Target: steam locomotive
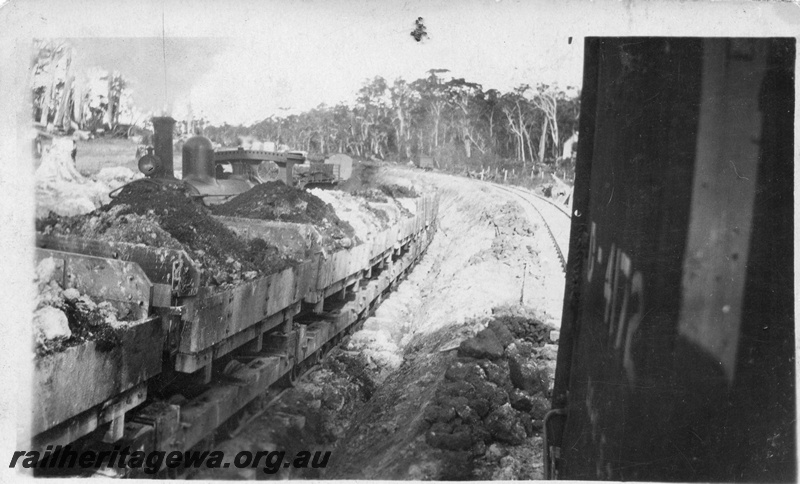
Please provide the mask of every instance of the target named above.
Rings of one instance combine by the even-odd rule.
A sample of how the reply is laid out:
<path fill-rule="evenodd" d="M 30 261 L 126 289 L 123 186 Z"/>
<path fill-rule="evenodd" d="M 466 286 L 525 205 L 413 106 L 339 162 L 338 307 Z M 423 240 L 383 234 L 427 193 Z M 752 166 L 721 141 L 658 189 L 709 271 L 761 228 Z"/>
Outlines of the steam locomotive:
<path fill-rule="evenodd" d="M 211 204 L 223 203 L 230 198 L 246 191 L 264 181 L 257 174 L 257 166 L 266 160 L 277 164 L 287 185 L 293 185 L 293 165 L 306 162 L 306 156 L 299 152 L 291 152 L 283 153 L 243 149 L 215 151 L 209 138 L 197 135 L 187 140 L 182 149 L 182 182 L 188 189 L 189 194 L 203 199 L 204 203 Z M 166 183 L 175 183 L 173 153 L 173 129 L 176 121 L 169 117 L 154 117 L 153 121 L 154 131 L 152 149 L 138 160 L 138 169 L 148 177 Z M 222 163 L 231 165 L 232 171 L 229 175 L 222 172 Z"/>

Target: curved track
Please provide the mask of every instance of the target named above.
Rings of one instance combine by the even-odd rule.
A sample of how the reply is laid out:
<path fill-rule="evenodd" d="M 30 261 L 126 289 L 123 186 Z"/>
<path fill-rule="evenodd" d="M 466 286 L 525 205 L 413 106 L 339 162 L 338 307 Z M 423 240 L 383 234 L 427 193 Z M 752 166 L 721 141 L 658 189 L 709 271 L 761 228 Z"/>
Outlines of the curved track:
<path fill-rule="evenodd" d="M 548 232 L 558 256 L 562 269 L 566 273 L 566 259 L 568 254 L 571 217 L 569 213 L 566 209 L 549 200 L 527 190 L 516 187 L 502 185 L 495 183 L 490 183 L 495 187 L 503 191 L 514 195 L 518 198 L 525 202 L 523 207 L 529 212 L 534 211 L 542 221 Z"/>

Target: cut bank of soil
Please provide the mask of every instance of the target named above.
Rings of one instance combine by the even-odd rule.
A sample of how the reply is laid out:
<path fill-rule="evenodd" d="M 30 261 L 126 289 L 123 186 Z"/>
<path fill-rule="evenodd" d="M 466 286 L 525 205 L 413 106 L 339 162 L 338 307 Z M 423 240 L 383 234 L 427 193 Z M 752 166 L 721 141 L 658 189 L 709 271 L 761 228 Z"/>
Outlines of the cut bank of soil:
<path fill-rule="evenodd" d="M 486 329 L 463 341 L 458 352 L 444 351 L 454 334 L 468 331 L 469 324 L 460 328 L 447 327 L 414 339 L 406 348 L 403 365 L 383 382 L 373 398 L 354 415 L 346 436 L 338 442 L 325 477 L 332 479 L 354 479 L 485 480 L 498 478 L 541 479 L 541 452 L 541 426 L 544 415 L 549 408 L 546 367 L 552 365 L 554 354 L 547 346 L 550 327 L 534 318 L 511 316 L 499 308 Z M 483 335 L 487 334 L 497 348 L 493 351 Z M 536 345 L 525 341 L 531 336 L 539 341 Z"/>

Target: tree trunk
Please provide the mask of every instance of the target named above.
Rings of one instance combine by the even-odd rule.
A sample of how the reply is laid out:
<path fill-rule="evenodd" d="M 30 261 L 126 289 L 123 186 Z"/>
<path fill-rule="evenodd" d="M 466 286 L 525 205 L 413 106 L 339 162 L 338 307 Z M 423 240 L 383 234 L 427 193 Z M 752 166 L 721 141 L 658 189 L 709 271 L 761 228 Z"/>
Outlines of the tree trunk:
<path fill-rule="evenodd" d="M 493 123 L 494 111 L 492 111 L 489 118 L 489 140 L 493 147 L 495 144 L 494 140 L 493 127 Z"/>
<path fill-rule="evenodd" d="M 540 163 L 544 163 L 544 157 L 546 145 L 547 135 L 548 122 L 546 117 L 544 118 L 542 129 L 542 133 L 540 138 L 539 155 L 539 159 Z"/>
<path fill-rule="evenodd" d="M 54 49 L 50 57 L 49 67 L 51 71 L 50 74 L 51 77 L 44 95 L 41 114 L 39 121 L 39 123 L 45 126 L 47 125 L 49 115 L 51 99 L 56 81 L 56 77 L 55 74 L 57 61 L 56 54 Z"/>
<path fill-rule="evenodd" d="M 522 115 L 522 111 L 518 100 L 517 102 L 517 109 L 519 120 L 520 139 L 520 143 L 522 158 L 522 163 L 525 167 L 525 163 L 524 140 L 525 126 Z"/>
<path fill-rule="evenodd" d="M 54 120 L 54 126 L 69 126 L 69 119 L 64 123 L 64 117 L 71 97 L 73 77 L 71 73 L 71 50 L 67 50 L 66 57 L 65 76 L 63 89 Z"/>
<path fill-rule="evenodd" d="M 69 127 L 70 118 L 67 114 L 70 99 L 72 98 L 72 88 L 73 76 L 67 75 L 64 83 L 64 87 L 61 95 L 61 99 L 58 106 L 54 120 L 54 126 Z"/>
<path fill-rule="evenodd" d="M 535 159 L 533 150 L 532 149 L 532 140 L 530 132 L 527 130 L 524 131 L 527 142 L 528 150 L 531 160 L 531 166 L 534 166 L 537 160 Z"/>
<path fill-rule="evenodd" d="M 73 95 L 73 108 L 72 119 L 74 119 L 77 124 L 79 129 L 83 129 L 83 115 L 84 99 L 83 86 L 81 82 L 76 80 L 74 84 Z"/>
<path fill-rule="evenodd" d="M 111 128 L 112 126 L 113 102 L 112 86 L 113 78 L 113 74 L 109 73 L 108 81 L 107 94 L 106 98 L 107 102 L 106 110 L 104 114 L 103 121 L 104 127 Z"/>

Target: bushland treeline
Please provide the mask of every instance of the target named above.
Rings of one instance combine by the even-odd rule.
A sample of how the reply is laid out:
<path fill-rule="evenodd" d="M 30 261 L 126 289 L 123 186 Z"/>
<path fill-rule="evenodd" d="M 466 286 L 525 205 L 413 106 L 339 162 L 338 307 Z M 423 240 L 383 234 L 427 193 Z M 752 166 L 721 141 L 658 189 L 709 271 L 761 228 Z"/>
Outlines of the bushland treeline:
<path fill-rule="evenodd" d="M 356 157 L 395 161 L 417 160 L 425 156 L 432 157 L 437 169 L 470 171 L 507 169 L 516 173 L 534 173 L 545 164 L 555 164 L 564 173 L 570 172 L 570 156 L 562 157 L 563 143 L 576 134 L 579 111 L 579 90 L 571 87 L 564 90 L 547 84 L 521 85 L 508 92 L 484 88 L 479 84 L 456 78 L 444 79 L 445 69 L 431 69 L 426 77 L 409 82 L 399 78 L 390 84 L 380 76 L 368 81 L 359 89 L 355 105 L 320 106 L 307 112 L 282 117 L 274 116 L 249 126 L 203 126 L 203 134 L 224 146 L 235 146 L 242 137 L 251 137 L 319 155 L 345 153 Z"/>

